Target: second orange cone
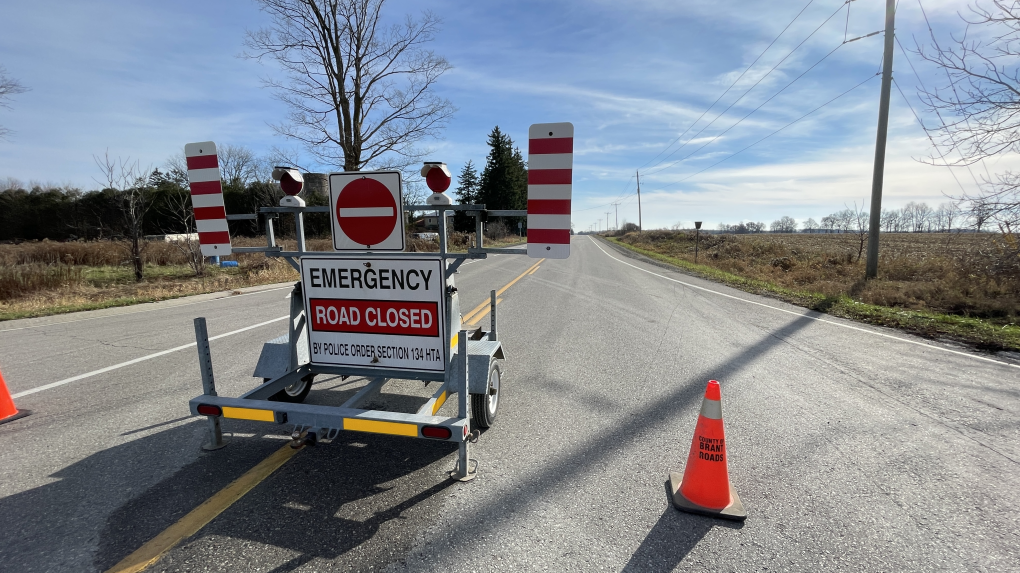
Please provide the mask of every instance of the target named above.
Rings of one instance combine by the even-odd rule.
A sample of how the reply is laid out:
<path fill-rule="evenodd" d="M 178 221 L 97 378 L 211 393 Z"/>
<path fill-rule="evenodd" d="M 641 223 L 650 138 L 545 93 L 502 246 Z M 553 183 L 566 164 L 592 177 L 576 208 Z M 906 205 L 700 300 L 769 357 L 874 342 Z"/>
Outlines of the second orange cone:
<path fill-rule="evenodd" d="M 12 397 L 0 372 L 0 423 L 11 421 L 15 419 L 23 417 L 30 413 L 25 410 L 19 411 L 15 406 Z"/>
<path fill-rule="evenodd" d="M 683 477 L 676 473 L 670 473 L 670 488 L 674 505 L 680 510 L 734 520 L 744 520 L 747 515 L 743 505 L 729 480 L 724 429 L 723 425 L 720 387 L 718 381 L 710 380 L 707 386 Z"/>

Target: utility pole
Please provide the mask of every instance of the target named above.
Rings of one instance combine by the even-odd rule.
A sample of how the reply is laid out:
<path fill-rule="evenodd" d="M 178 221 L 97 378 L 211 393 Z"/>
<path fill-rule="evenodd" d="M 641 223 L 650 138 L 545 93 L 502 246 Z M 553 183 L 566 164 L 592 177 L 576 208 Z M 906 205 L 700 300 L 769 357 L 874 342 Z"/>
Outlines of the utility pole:
<path fill-rule="evenodd" d="M 609 216 L 611 213 L 612 212 L 607 212 L 605 213 L 607 216 L 607 233 L 609 230 Z"/>
<path fill-rule="evenodd" d="M 612 203 L 614 207 L 615 211 L 615 227 L 618 231 L 619 229 L 618 210 L 619 203 L 620 202 Z"/>
<path fill-rule="evenodd" d="M 866 266 L 866 279 L 877 278 L 879 247 L 879 238 L 885 157 L 892 74 L 894 34 L 895 0 L 886 0 L 886 15 L 884 52 L 880 101 L 874 168 L 869 227 L 869 237 Z"/>
<path fill-rule="evenodd" d="M 637 185 L 637 196 L 639 212 L 639 234 L 643 233 L 642 218 L 641 204 L 640 191 L 640 180 L 639 171 L 636 171 Z"/>

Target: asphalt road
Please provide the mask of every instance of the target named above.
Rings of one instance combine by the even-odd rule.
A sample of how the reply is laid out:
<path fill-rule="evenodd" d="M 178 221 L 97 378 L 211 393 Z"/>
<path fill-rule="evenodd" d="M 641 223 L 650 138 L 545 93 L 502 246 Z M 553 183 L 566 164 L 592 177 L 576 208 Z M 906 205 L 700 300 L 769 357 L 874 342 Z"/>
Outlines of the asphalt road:
<path fill-rule="evenodd" d="M 991 356 L 821 315 L 637 261 L 590 237 L 574 237 L 571 259 L 546 262 L 502 294 L 500 329 L 508 358 L 498 422 L 473 449 L 480 475 L 467 485 L 448 481 L 456 450 L 450 444 L 344 432 L 332 443 L 304 450 L 148 570 L 153 571 L 498 571 L 845 570 L 849 571 L 1016 570 L 1020 561 L 1020 490 L 1020 361 L 1008 356 Z M 0 367 L 18 405 L 34 414 L 0 426 L 0 571 L 105 571 L 286 443 L 280 427 L 226 420 L 227 448 L 201 453 L 205 423 L 188 415 L 187 401 L 201 392 L 191 322 L 196 315 L 208 318 L 212 349 L 220 395 L 239 395 L 256 383 L 250 376 L 262 342 L 284 332 L 289 290 L 277 288 L 231 296 L 207 296 L 121 309 L 0 323 Z M 731 479 L 750 513 L 743 525 L 681 513 L 669 506 L 665 484 L 669 472 L 683 470 L 705 384 L 710 378 L 721 381 Z M 501 256 L 464 266 L 457 281 L 467 311 L 536 262 L 523 256 Z M 430 393 L 420 382 L 395 382 L 378 406 L 411 409 Z M 340 403 L 364 381 L 319 380 L 308 402 Z"/>

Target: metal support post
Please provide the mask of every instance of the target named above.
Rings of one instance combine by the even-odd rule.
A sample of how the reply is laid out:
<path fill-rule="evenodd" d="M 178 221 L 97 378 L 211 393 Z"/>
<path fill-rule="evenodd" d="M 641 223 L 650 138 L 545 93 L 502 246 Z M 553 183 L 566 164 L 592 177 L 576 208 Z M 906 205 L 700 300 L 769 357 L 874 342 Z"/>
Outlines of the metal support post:
<path fill-rule="evenodd" d="M 447 228 L 445 212 L 437 206 L 436 215 L 437 213 L 437 225 L 439 234 L 440 250 L 441 256 L 445 257 L 447 250 Z"/>
<path fill-rule="evenodd" d="M 476 228 L 476 244 L 477 248 L 483 248 L 484 224 L 480 215 L 480 214 L 475 216 Z"/>
<path fill-rule="evenodd" d="M 297 238 L 297 248 L 298 252 L 302 253 L 306 251 L 304 230 L 303 227 L 303 213 L 299 211 L 295 213 L 295 230 Z"/>
<path fill-rule="evenodd" d="M 302 331 L 305 326 L 303 322 L 304 318 L 302 283 L 298 281 L 292 290 L 290 301 L 290 315 L 288 337 L 290 352 L 290 369 L 295 370 L 300 366 L 299 362 L 298 345 L 301 341 L 301 337 Z"/>
<path fill-rule="evenodd" d="M 194 318 L 194 323 L 199 362 L 203 385 L 203 394 L 210 396 L 217 396 L 215 385 L 206 321 L 204 317 Z M 220 420 L 219 416 L 207 416 L 209 424 L 210 441 L 202 446 L 205 450 L 214 450 L 222 448 L 225 444 L 222 439 Z"/>
<path fill-rule="evenodd" d="M 497 329 L 497 297 L 496 290 L 490 290 L 490 327 L 489 340 L 494 341 L 498 340 Z"/>
<path fill-rule="evenodd" d="M 458 358 L 462 363 L 462 379 L 454 381 L 458 388 L 458 417 L 466 420 L 469 435 L 459 444 L 458 464 L 455 472 L 451 474 L 451 478 L 461 481 L 470 481 L 476 476 L 476 472 L 469 467 L 470 461 L 470 439 L 474 438 L 470 425 L 470 404 L 467 343 L 469 334 L 468 330 L 460 330 L 458 340 Z"/>
<path fill-rule="evenodd" d="M 275 240 L 275 236 L 273 219 L 271 214 L 265 214 L 265 223 L 267 243 L 267 247 L 272 248 L 276 246 Z"/>

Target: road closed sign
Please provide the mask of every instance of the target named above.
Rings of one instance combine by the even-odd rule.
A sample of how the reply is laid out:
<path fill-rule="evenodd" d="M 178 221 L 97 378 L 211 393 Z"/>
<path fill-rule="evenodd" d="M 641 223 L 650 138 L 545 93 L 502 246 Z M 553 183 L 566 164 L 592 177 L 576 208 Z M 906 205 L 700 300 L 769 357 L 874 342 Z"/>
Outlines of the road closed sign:
<path fill-rule="evenodd" d="M 374 369 L 443 372 L 446 366 L 445 298 L 442 266 L 440 258 L 372 259 L 336 256 L 308 256 L 302 258 L 302 281 L 305 309 L 308 325 L 311 363 Z"/>
<path fill-rule="evenodd" d="M 380 171 L 376 172 L 351 172 L 333 173 L 328 176 L 331 202 L 334 249 L 338 251 L 402 251 L 405 246 L 400 173 L 395 171 Z"/>

